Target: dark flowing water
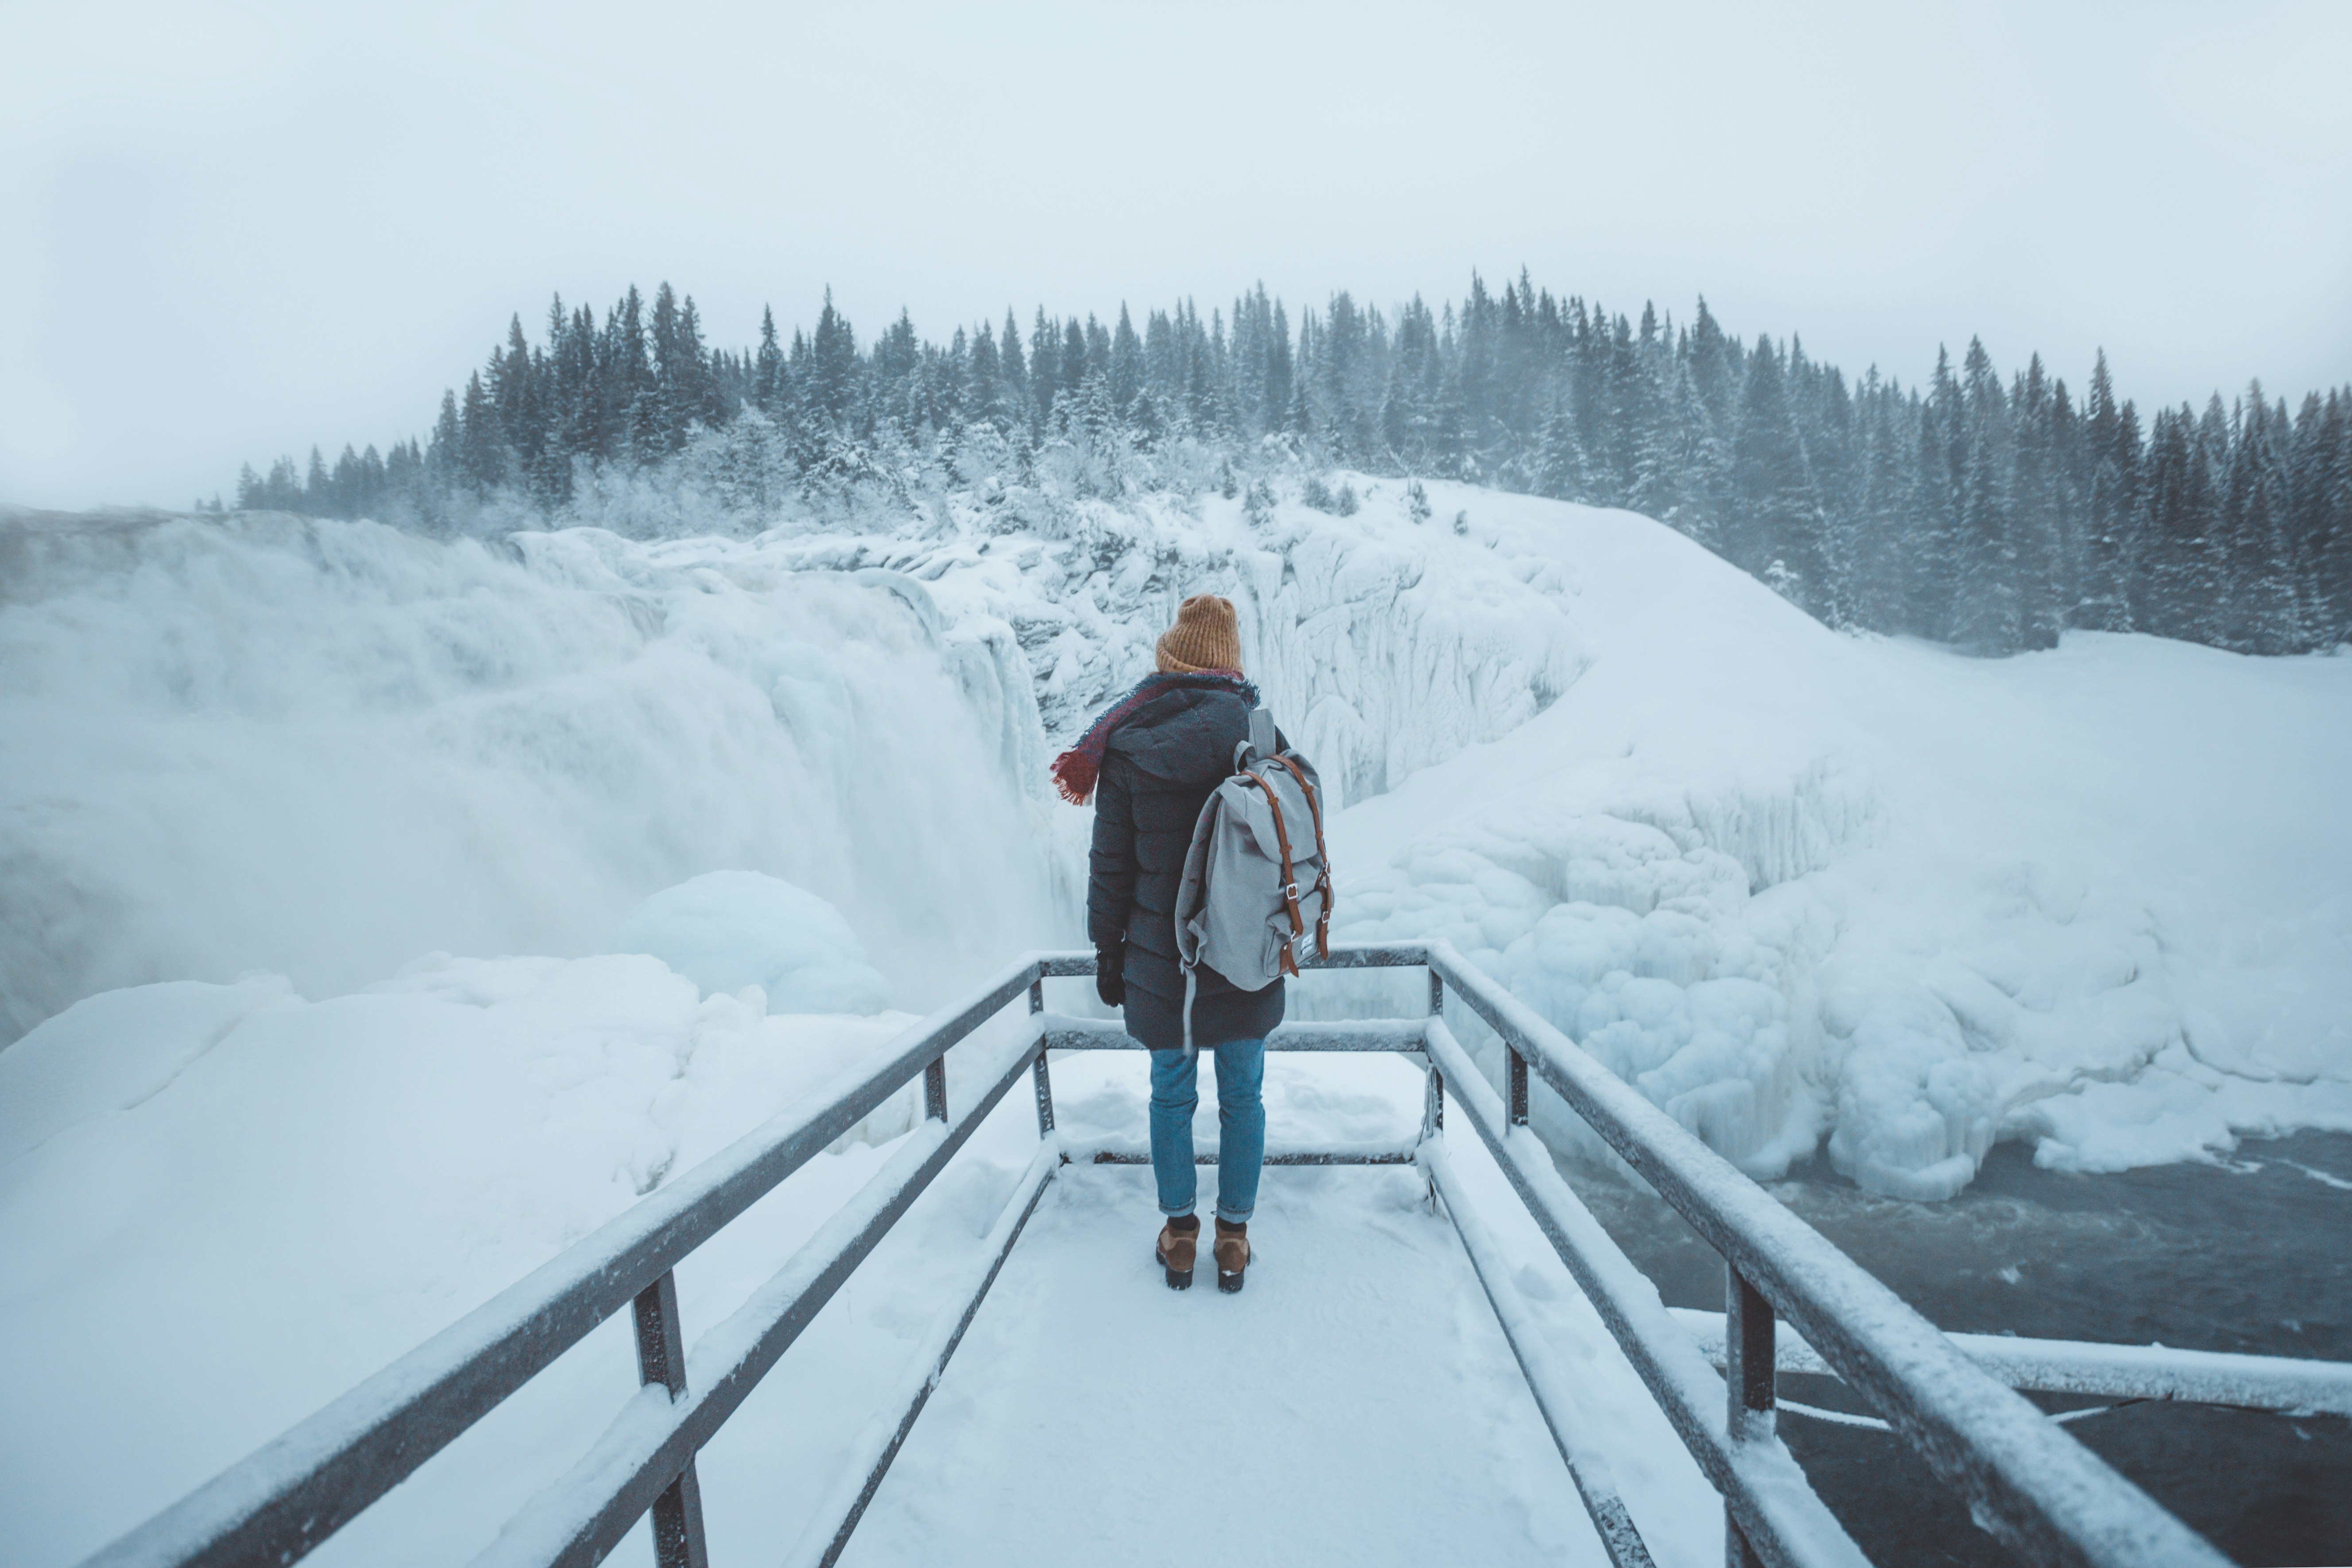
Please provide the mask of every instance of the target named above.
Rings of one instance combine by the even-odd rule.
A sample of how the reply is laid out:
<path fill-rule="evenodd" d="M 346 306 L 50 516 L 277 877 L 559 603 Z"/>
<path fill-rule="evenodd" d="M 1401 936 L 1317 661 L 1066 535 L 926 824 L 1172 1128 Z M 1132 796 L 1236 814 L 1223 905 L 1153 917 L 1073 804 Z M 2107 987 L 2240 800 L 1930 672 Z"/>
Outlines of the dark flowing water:
<path fill-rule="evenodd" d="M 1999 1146 L 1968 1192 L 1943 1205 L 1872 1198 L 1818 1163 L 1769 1190 L 1939 1326 L 1949 1330 L 2352 1361 L 2352 1135 L 2305 1133 L 2246 1142 L 2227 1164 L 2179 1164 L 2094 1177 L 2038 1170 L 2021 1145 Z M 2352 1421 L 2147 1403 L 2074 1423 L 2067 1429 L 2246 1568 L 2352 1563 Z M 1837 1426 L 1784 1413 L 1779 1429 L 1822 1496 L 1874 1562 L 1888 1565 L 2009 1565 L 2016 1559 L 1970 1521 L 1965 1505 L 1894 1435 Z M 1563 1173 L 1670 1305 L 1722 1310 L 1722 1262 L 1660 1199 L 1608 1173 L 1570 1166 Z M 1825 1408 L 1864 1413 L 1868 1408 L 1832 1379 L 1786 1375 L 1782 1396 Z M 2029 1394 L 2052 1411 L 2106 1401 Z"/>

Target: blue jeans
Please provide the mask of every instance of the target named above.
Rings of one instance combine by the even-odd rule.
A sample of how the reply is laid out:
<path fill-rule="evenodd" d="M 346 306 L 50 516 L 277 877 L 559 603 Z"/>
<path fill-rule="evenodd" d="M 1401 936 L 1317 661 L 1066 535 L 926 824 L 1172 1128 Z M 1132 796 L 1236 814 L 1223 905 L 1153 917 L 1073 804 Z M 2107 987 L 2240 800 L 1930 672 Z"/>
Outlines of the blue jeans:
<path fill-rule="evenodd" d="M 1248 1038 L 1214 1046 L 1220 1129 L 1218 1217 L 1234 1223 L 1246 1221 L 1253 1213 L 1265 1148 L 1265 1115 L 1262 1099 L 1265 1039 Z M 1149 1115 L 1151 1156 L 1162 1214 L 1178 1217 L 1193 1212 L 1198 1193 L 1192 1124 L 1197 1103 L 1197 1058 L 1180 1049 L 1150 1051 L 1151 1098 Z"/>

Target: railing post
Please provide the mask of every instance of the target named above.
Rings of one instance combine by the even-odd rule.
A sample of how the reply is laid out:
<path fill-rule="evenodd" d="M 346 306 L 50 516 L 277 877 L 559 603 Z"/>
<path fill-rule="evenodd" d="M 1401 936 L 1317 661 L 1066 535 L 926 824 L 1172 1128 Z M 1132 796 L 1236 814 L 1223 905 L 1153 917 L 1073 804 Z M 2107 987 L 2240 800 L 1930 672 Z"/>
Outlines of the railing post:
<path fill-rule="evenodd" d="M 1055 1125 L 1046 1050 L 1041 1048 L 1032 1068 L 1040 1139 L 1051 1134 Z M 1043 973 L 1029 988 L 1029 1011 L 1034 1016 L 1044 1011 Z"/>
<path fill-rule="evenodd" d="M 664 1384 L 673 1401 L 686 1391 L 686 1362 L 674 1273 L 667 1270 L 634 1300 L 634 1315 L 641 1384 Z M 651 1521 L 657 1568 L 709 1568 L 696 1464 L 690 1457 L 677 1476 L 655 1501 Z"/>
<path fill-rule="evenodd" d="M 1424 1142 L 1440 1132 L 1444 1126 L 1444 1078 L 1434 1060 L 1424 1053 L 1424 1058 L 1427 1063 L 1423 1118 L 1420 1136 Z M 1427 969 L 1429 1016 L 1433 1018 L 1442 1017 L 1444 1003 L 1444 980 L 1433 965 Z"/>
<path fill-rule="evenodd" d="M 1528 1068 L 1526 1059 L 1517 1047 L 1506 1045 L 1508 1057 L 1507 1076 L 1507 1100 L 1509 1121 L 1512 1126 L 1527 1126 L 1529 1120 Z"/>
<path fill-rule="evenodd" d="M 948 1121 L 946 1071 L 943 1053 L 927 1066 L 924 1072 L 925 1113 L 928 1119 Z"/>
<path fill-rule="evenodd" d="M 1745 1279 L 1735 1264 L 1726 1261 L 1726 1373 L 1728 1434 L 1734 1445 L 1770 1439 L 1775 1432 L 1776 1316 L 1772 1304 Z M 1726 1508 L 1726 1558 L 1727 1568 L 1760 1568 L 1760 1559 Z"/>

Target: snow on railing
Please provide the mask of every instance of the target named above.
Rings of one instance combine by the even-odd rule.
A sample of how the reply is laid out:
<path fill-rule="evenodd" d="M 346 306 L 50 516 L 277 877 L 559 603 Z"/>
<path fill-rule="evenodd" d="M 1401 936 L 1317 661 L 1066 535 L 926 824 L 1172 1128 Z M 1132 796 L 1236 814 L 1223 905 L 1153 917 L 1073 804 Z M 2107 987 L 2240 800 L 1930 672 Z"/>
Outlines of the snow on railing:
<path fill-rule="evenodd" d="M 1443 1125 L 1447 1089 L 1725 1502 L 1728 1562 L 1807 1568 L 1865 1562 L 1774 1433 L 1775 1369 L 1832 1372 L 1864 1394 L 1944 1479 L 1965 1489 L 1979 1518 L 2035 1563 L 2222 1563 L 2210 1546 L 2011 1390 L 2026 1386 L 2332 1410 L 2352 1404 L 2352 1368 L 1942 1333 L 1705 1145 L 1443 942 L 1341 945 L 1315 968 L 1427 967 L 1429 1015 L 1423 1018 L 1283 1025 L 1269 1049 L 1418 1053 L 1429 1074 L 1422 1127 L 1412 1143 L 1269 1149 L 1272 1164 L 1419 1164 L 1451 1218 L 1613 1564 L 1648 1568 L 1648 1551 L 1612 1479 L 1603 1447 L 1454 1172 Z M 1113 1023 L 1044 1013 L 1044 981 L 1094 974 L 1092 952 L 1030 954 L 890 1042 L 877 1066 L 855 1068 L 644 1200 L 509 1289 L 88 1561 L 84 1568 L 289 1563 L 308 1553 L 614 1313 L 633 1309 L 642 1385 L 582 1458 L 506 1526 L 478 1564 L 594 1564 L 648 1511 L 660 1568 L 703 1568 L 708 1561 L 694 1458 L 1019 1079 L 1031 1074 L 1041 1146 L 963 1284 L 961 1314 L 937 1327 L 791 1562 L 828 1566 L 839 1557 L 1049 1182 L 1067 1163 L 1147 1162 L 1141 1142 L 1067 1147 L 1055 1128 L 1048 1051 L 1144 1048 Z M 924 1079 L 926 1120 L 770 1281 L 686 1352 L 672 1268 L 918 1074 Z M 1726 1256 L 1727 1313 L 1673 1313 L 1566 1184 L 1526 1122 L 1532 1068 Z M 1026 989 L 1031 1018 L 976 1048 L 977 1098 L 950 1116 L 944 1056 Z M 1503 1040 L 1503 1091 L 1482 1077 L 1443 1018 L 1447 986 Z M 1805 1339 L 1775 1343 L 1782 1315 Z"/>
<path fill-rule="evenodd" d="M 1946 1337 L 1994 1379 L 2013 1389 L 2108 1398 L 2121 1402 L 2173 1401 L 2285 1414 L 2319 1414 L 2352 1416 L 2352 1363 L 2147 1345 L 2115 1344 L 1953 1331 Z M 1669 1309 L 1717 1368 L 1725 1360 L 1725 1315 L 1685 1309 Z M 1798 1335 L 1780 1339 L 1775 1367 L 1783 1373 L 1836 1376 L 1835 1369 Z"/>

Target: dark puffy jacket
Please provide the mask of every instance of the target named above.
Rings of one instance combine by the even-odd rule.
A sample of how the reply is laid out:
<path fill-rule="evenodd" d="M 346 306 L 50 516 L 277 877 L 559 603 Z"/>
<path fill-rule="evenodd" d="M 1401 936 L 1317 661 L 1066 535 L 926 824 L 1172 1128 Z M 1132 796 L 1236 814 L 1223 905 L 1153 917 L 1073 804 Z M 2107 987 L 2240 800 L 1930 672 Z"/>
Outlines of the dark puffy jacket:
<path fill-rule="evenodd" d="M 1088 900 L 1089 936 L 1098 950 L 1124 945 L 1125 1020 L 1129 1032 L 1154 1050 L 1181 1048 L 1183 978 L 1176 950 L 1173 907 L 1194 826 L 1212 792 L 1231 773 L 1235 747 L 1247 738 L 1249 704 L 1234 691 L 1177 688 L 1155 695 L 1109 736 L 1097 784 Z M 1266 1035 L 1284 1016 L 1284 983 L 1279 979 L 1255 993 L 1239 990 L 1205 964 L 1199 968 L 1192 1021 L 1194 1045 L 1203 1047 Z"/>

